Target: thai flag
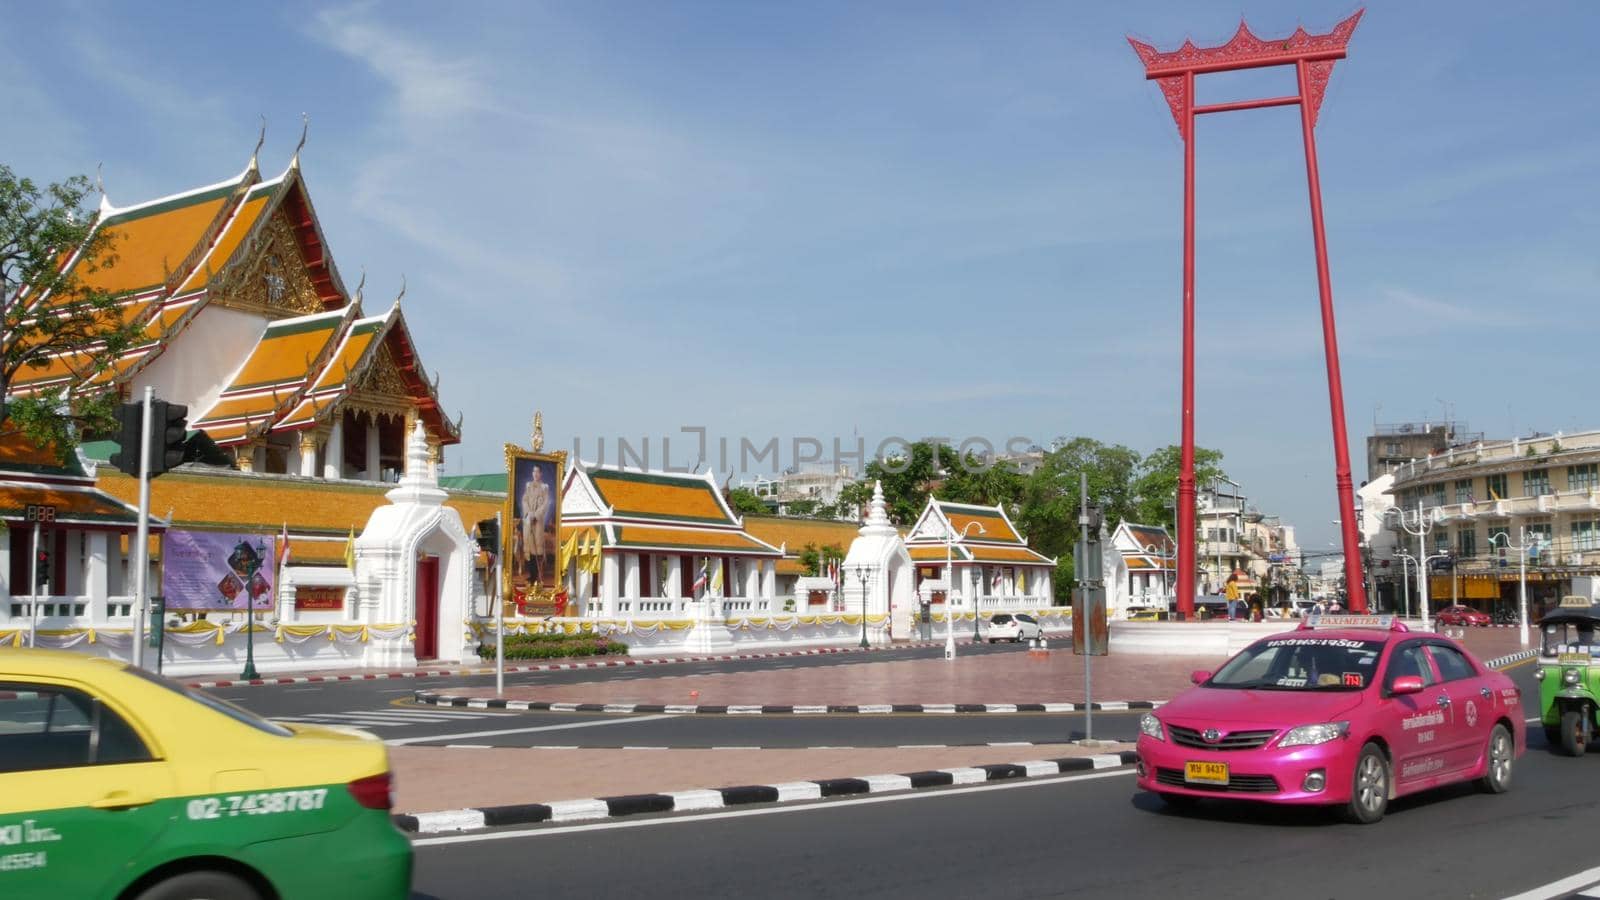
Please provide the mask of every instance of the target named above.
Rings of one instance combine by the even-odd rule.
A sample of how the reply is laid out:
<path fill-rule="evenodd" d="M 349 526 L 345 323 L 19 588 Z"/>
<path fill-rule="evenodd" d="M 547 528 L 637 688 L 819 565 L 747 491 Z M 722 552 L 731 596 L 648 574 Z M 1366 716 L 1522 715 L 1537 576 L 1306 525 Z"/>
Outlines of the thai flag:
<path fill-rule="evenodd" d="M 709 580 L 708 561 L 703 561 L 699 571 L 698 576 L 691 586 L 691 595 L 697 594 L 707 586 Z"/>

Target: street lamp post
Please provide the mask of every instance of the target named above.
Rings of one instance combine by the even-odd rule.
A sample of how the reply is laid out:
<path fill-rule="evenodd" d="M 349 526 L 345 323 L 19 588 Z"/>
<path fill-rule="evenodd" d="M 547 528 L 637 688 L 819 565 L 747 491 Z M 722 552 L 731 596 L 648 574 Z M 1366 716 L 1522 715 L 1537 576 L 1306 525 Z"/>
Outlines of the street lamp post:
<path fill-rule="evenodd" d="M 1424 513 L 1421 500 L 1417 500 L 1415 513 L 1409 516 L 1403 508 L 1396 506 L 1385 511 L 1385 516 L 1394 515 L 1401 529 L 1417 538 L 1418 542 L 1418 555 L 1414 558 L 1417 562 L 1418 568 L 1419 602 L 1422 629 L 1428 631 L 1430 624 L 1429 597 L 1426 577 L 1428 560 L 1446 557 L 1447 553 L 1428 555 L 1425 544 L 1426 537 L 1432 530 L 1435 523 L 1434 519 Z"/>
<path fill-rule="evenodd" d="M 1519 564 L 1519 634 L 1521 646 L 1527 647 L 1530 642 L 1527 603 L 1527 577 L 1526 566 L 1528 545 L 1524 526 L 1519 524 L 1519 543 L 1514 545 L 1510 543 L 1507 532 L 1498 532 L 1490 536 L 1489 543 L 1492 547 L 1498 537 L 1505 549 L 1515 550 L 1518 554 Z"/>
<path fill-rule="evenodd" d="M 859 647 L 864 650 L 869 648 L 869 643 L 867 635 L 867 587 L 870 576 L 870 569 L 868 565 L 862 564 L 857 567 L 856 572 L 861 589 L 861 604 L 860 609 L 862 630 Z"/>
<path fill-rule="evenodd" d="M 953 660 L 956 654 L 953 633 L 954 622 L 953 611 L 954 578 L 952 556 L 955 537 L 953 529 L 946 527 L 946 565 L 945 569 L 946 593 L 945 601 L 947 624 L 947 634 L 945 648 L 945 659 Z M 972 528 L 976 527 L 979 535 L 986 533 L 981 523 L 975 520 L 967 523 L 960 536 L 963 540 Z"/>

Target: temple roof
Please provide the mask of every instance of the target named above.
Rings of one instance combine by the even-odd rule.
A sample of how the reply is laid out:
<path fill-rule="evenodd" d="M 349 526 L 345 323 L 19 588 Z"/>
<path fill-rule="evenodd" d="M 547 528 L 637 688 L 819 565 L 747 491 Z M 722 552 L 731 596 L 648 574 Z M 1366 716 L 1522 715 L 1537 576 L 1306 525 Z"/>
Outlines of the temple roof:
<path fill-rule="evenodd" d="M 942 562 L 946 535 L 953 535 L 954 559 L 965 562 L 1054 565 L 1053 560 L 1029 548 L 1002 507 L 957 503 L 931 498 L 906 538 L 907 547 L 914 560 L 927 561 L 936 559 Z"/>
<path fill-rule="evenodd" d="M 724 500 L 711 475 L 577 466 L 568 473 L 562 497 L 563 534 L 567 528 L 600 528 L 607 549 L 650 550 L 720 554 L 779 556 L 779 549 L 751 535 Z"/>
<path fill-rule="evenodd" d="M 820 549 L 831 546 L 844 553 L 858 535 L 859 523 L 829 520 L 791 517 L 751 516 L 745 517 L 745 528 L 753 536 L 784 551 L 784 555 L 777 565 L 777 574 L 792 575 L 804 575 L 808 573 L 799 558 L 809 544 Z"/>
<path fill-rule="evenodd" d="M 356 311 L 355 305 L 340 310 L 275 321 L 266 326 L 261 337 L 214 404 L 203 414 L 191 416 L 192 428 L 206 431 L 219 446 L 241 441 L 266 430 L 285 408 L 303 393 L 310 375 L 330 353 L 336 340 Z"/>
<path fill-rule="evenodd" d="M 143 338 L 112 360 L 102 346 L 88 345 L 19 372 L 10 389 L 19 394 L 71 384 L 79 390 L 133 389 L 140 374 L 174 344 L 211 305 L 260 316 L 264 331 L 238 372 L 219 372 L 211 385 L 224 384 L 220 397 L 164 397 L 175 402 L 207 404 L 204 412 L 191 408 L 191 420 L 222 446 L 250 440 L 268 429 L 293 431 L 320 425 L 368 374 L 385 376 L 372 387 L 413 407 L 429 432 L 444 445 L 459 442 L 459 428 L 442 413 L 435 383 L 428 378 L 399 309 L 360 320 L 360 304 L 342 286 L 300 171 L 297 157 L 279 177 L 262 181 L 254 159 L 238 176 L 204 187 L 120 209 L 103 200 L 95 234 L 111 234 L 116 264 L 81 274 L 84 285 L 122 296 L 117 316 L 143 327 Z M 82 263 L 76 250 L 62 264 L 69 269 Z M 49 309 L 50 298 L 40 298 L 41 309 Z"/>

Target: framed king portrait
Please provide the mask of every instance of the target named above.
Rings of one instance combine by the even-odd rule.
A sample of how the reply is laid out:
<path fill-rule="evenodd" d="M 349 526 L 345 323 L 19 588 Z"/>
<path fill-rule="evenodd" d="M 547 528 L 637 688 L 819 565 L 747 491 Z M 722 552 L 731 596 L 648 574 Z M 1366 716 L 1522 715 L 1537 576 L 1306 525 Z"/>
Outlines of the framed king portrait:
<path fill-rule="evenodd" d="M 545 453 L 533 452 L 508 444 L 505 449 L 508 478 L 508 491 L 501 532 L 501 556 L 504 574 L 503 597 L 513 601 L 529 615 L 550 615 L 555 613 L 555 595 L 561 588 L 563 575 L 559 562 L 560 508 L 566 458 L 566 452 Z"/>

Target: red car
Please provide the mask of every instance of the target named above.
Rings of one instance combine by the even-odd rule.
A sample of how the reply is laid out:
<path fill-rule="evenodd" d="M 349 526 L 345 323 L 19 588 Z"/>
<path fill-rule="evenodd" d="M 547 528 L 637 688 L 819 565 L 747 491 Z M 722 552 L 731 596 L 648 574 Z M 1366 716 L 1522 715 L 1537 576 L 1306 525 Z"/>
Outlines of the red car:
<path fill-rule="evenodd" d="M 1214 673 L 1195 672 L 1196 686 L 1141 719 L 1137 750 L 1137 785 L 1180 807 L 1211 796 L 1283 804 L 1342 807 L 1353 822 L 1372 823 L 1383 817 L 1389 799 L 1461 781 L 1476 781 L 1493 794 L 1509 789 L 1514 760 L 1525 751 L 1525 720 L 1518 689 L 1507 675 L 1484 667 L 1454 641 L 1434 633 L 1413 633 L 1389 616 L 1311 616 L 1299 630 L 1263 638 L 1236 655 Z"/>
<path fill-rule="evenodd" d="M 1463 626 L 1489 626 L 1492 621 L 1491 617 L 1487 614 L 1463 605 L 1454 605 L 1438 610 L 1434 618 L 1439 625 Z"/>

